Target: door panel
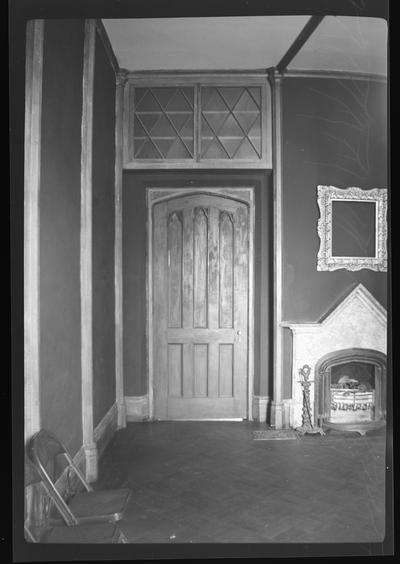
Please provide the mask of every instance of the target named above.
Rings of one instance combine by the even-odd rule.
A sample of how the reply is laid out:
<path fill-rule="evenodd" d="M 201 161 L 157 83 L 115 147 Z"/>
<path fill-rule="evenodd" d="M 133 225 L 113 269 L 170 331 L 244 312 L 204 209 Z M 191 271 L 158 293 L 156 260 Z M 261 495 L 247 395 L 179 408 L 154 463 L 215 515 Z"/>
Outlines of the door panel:
<path fill-rule="evenodd" d="M 207 328 L 207 303 L 208 301 L 207 290 L 207 228 L 208 222 L 205 208 L 199 207 L 195 209 L 194 222 L 194 273 L 193 280 L 194 302 L 194 328 Z"/>
<path fill-rule="evenodd" d="M 233 220 L 229 213 L 224 211 L 220 215 L 220 259 L 219 263 L 220 277 L 220 321 L 219 325 L 221 328 L 233 326 L 233 264 Z"/>
<path fill-rule="evenodd" d="M 168 233 L 167 237 L 168 243 L 168 249 L 170 260 L 170 266 L 168 270 L 168 286 L 169 292 L 168 299 L 169 327 L 182 327 L 182 270 L 181 266 L 182 260 L 182 220 L 179 213 L 174 213 L 169 217 L 168 226 Z"/>
<path fill-rule="evenodd" d="M 153 285 L 154 369 L 154 393 L 155 417 L 161 419 L 234 418 L 247 416 L 248 298 L 248 261 L 249 217 L 247 204 L 224 197 L 195 193 L 155 204 L 153 211 Z"/>

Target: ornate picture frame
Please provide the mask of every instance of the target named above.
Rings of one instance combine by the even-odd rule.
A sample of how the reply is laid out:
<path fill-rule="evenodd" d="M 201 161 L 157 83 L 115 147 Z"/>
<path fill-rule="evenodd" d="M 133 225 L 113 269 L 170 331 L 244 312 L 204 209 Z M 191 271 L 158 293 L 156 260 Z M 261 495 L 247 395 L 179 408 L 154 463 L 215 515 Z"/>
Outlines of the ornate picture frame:
<path fill-rule="evenodd" d="M 353 187 L 342 189 L 332 186 L 319 185 L 317 188 L 320 217 L 318 221 L 318 233 L 320 240 L 320 246 L 317 257 L 317 271 L 333 271 L 339 269 L 354 271 L 365 269 L 383 272 L 387 271 L 387 190 L 377 188 L 369 190 Z M 375 204 L 375 256 L 333 256 L 332 251 L 333 221 L 332 203 L 336 201 L 370 202 Z"/>

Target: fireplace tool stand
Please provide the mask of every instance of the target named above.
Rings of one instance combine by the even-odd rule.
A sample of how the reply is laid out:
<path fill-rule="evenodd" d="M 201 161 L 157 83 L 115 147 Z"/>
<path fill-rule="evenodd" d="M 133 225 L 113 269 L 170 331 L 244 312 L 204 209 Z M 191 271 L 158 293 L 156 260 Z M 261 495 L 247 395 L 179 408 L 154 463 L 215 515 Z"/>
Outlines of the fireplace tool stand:
<path fill-rule="evenodd" d="M 302 387 L 303 398 L 302 417 L 302 426 L 295 429 L 302 435 L 307 434 L 314 434 L 318 433 L 321 435 L 325 435 L 325 433 L 321 427 L 312 425 L 312 420 L 310 406 L 310 386 L 313 381 L 309 381 L 309 377 L 311 370 L 310 366 L 305 365 L 298 370 L 299 374 L 302 379 L 299 381 Z"/>

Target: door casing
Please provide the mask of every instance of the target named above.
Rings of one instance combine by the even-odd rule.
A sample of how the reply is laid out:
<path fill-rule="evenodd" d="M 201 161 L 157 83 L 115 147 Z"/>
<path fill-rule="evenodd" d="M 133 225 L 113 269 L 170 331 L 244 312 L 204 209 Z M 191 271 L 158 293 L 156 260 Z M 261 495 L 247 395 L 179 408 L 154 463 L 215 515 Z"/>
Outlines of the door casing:
<path fill-rule="evenodd" d="M 247 382 L 248 386 L 247 403 L 247 420 L 253 420 L 252 410 L 254 383 L 254 232 L 255 210 L 254 187 L 248 186 L 227 188 L 208 186 L 197 186 L 185 188 L 163 187 L 147 187 L 147 249 L 146 272 L 146 323 L 147 327 L 146 334 L 146 376 L 148 395 L 148 409 L 149 419 L 154 420 L 154 378 L 153 355 L 153 253 L 152 235 L 153 231 L 153 206 L 160 202 L 168 200 L 173 197 L 197 193 L 227 196 L 232 199 L 246 203 L 249 209 L 249 242 L 248 271 L 249 275 L 248 284 L 248 367 Z"/>

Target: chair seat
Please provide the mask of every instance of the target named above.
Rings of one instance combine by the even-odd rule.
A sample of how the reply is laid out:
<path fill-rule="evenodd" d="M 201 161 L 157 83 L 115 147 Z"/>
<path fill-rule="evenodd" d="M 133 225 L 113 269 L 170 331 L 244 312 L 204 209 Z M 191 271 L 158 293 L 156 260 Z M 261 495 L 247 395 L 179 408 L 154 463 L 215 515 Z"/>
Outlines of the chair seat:
<path fill-rule="evenodd" d="M 79 523 L 92 522 L 114 522 L 121 519 L 131 496 L 131 489 L 118 489 L 116 490 L 105 490 L 80 493 L 75 494 L 68 505 L 73 514 L 77 518 Z"/>
<path fill-rule="evenodd" d="M 127 542 L 125 537 L 117 525 L 106 523 L 98 523 L 100 524 L 69 526 L 58 526 L 54 527 L 43 536 L 42 542 L 47 543 L 103 543 L 107 544 L 118 543 L 125 543 Z"/>
<path fill-rule="evenodd" d="M 115 490 L 94 490 L 87 481 L 84 475 L 64 446 L 54 434 L 42 428 L 31 438 L 28 448 L 28 452 L 34 464 L 48 494 L 53 504 L 49 509 L 54 513 L 58 513 L 61 519 L 55 519 L 53 515 L 49 515 L 49 524 L 57 524 L 64 521 L 68 526 L 75 526 L 83 524 L 119 521 L 123 516 L 132 492 L 127 488 Z M 68 503 L 56 486 L 55 466 L 59 458 L 68 464 L 64 470 L 67 474 L 68 482 L 72 479 L 77 480 L 77 486 L 86 491 L 76 493 Z"/>

